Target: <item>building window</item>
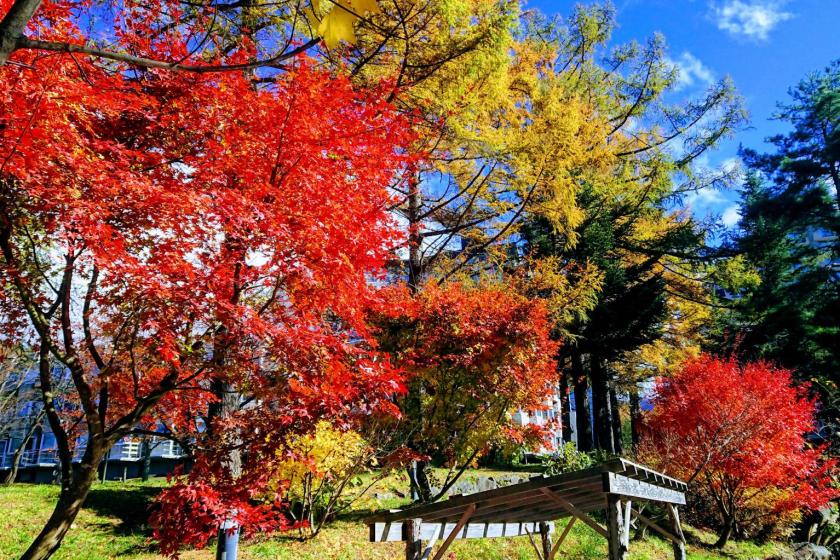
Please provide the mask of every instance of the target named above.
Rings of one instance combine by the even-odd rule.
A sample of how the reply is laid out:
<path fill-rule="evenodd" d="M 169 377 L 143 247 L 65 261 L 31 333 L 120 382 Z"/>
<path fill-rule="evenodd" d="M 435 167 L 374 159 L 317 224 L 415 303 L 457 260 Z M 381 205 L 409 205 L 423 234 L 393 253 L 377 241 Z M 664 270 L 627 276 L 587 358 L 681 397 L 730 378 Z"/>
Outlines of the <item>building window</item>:
<path fill-rule="evenodd" d="M 9 468 L 11 465 L 11 457 L 12 453 L 10 447 L 11 442 L 7 438 L 7 440 L 0 441 L 0 468 Z"/>
<path fill-rule="evenodd" d="M 180 447 L 175 441 L 171 440 L 166 440 L 160 443 L 160 455 L 164 457 L 179 457 L 183 455 L 183 452 Z"/>
<path fill-rule="evenodd" d="M 124 460 L 136 460 L 140 458 L 141 442 L 136 439 L 126 439 L 121 442 L 121 449 L 120 458 Z"/>

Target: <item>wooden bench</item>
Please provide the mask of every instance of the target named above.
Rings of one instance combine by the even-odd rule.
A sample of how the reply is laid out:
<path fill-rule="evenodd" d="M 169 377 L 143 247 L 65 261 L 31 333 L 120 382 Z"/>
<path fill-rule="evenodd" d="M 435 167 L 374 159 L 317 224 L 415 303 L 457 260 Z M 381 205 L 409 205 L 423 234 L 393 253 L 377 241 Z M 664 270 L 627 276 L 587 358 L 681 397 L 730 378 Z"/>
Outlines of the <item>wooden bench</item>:
<path fill-rule="evenodd" d="M 685 504 L 686 483 L 624 459 L 616 459 L 596 467 L 556 476 L 537 476 L 526 482 L 474 494 L 451 496 L 447 500 L 379 514 L 367 519 L 371 542 L 405 541 L 406 545 L 406 560 L 429 560 L 437 542 L 442 541 L 432 560 L 440 560 L 455 539 L 528 536 L 540 560 L 554 560 L 574 523 L 583 522 L 608 540 L 610 560 L 624 560 L 629 546 L 629 536 L 632 520 L 643 524 L 672 541 L 675 560 L 685 560 L 685 541 L 680 524 L 678 506 Z M 657 503 L 669 512 L 669 522 L 665 528 L 641 515 L 634 503 Z M 588 515 L 597 510 L 606 511 L 607 527 L 603 526 Z M 555 539 L 555 521 L 569 518 L 561 533 Z"/>

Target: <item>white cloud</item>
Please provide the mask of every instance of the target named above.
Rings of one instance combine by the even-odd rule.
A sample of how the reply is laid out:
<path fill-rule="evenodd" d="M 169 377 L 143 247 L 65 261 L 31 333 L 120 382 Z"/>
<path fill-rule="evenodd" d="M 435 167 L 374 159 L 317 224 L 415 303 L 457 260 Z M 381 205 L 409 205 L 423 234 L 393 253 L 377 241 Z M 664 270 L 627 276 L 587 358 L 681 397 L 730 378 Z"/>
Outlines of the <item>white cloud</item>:
<path fill-rule="evenodd" d="M 687 193 L 683 199 L 683 206 L 697 218 L 712 221 L 718 221 L 728 228 L 735 227 L 740 220 L 739 206 L 735 201 L 737 188 L 743 182 L 743 163 L 739 157 L 730 157 L 713 164 L 707 154 L 703 154 L 693 163 L 693 171 L 701 177 L 700 183 L 706 183 L 703 187 L 691 192 Z"/>
<path fill-rule="evenodd" d="M 738 37 L 756 40 L 766 40 L 773 29 L 779 24 L 792 18 L 793 14 L 782 9 L 787 0 L 726 0 L 721 4 L 714 5 L 713 10 L 716 23 L 718 28 Z"/>
<path fill-rule="evenodd" d="M 704 187 L 688 194 L 685 202 L 686 206 L 694 210 L 702 210 L 717 206 L 726 201 L 726 199 L 719 190 L 712 187 Z"/>
<path fill-rule="evenodd" d="M 732 191 L 715 187 L 716 183 L 709 182 L 707 186 L 687 194 L 684 200 L 684 204 L 696 217 L 711 218 L 719 216 L 722 223 L 727 227 L 734 227 L 740 220 L 739 206 L 733 203 L 733 195 Z M 721 177 L 721 181 L 729 183 L 733 187 L 737 187 L 743 180 L 743 163 L 738 156 L 727 158 L 712 166 L 707 154 L 703 154 L 695 163 L 694 172 L 708 177 L 712 175 Z M 729 176 L 729 181 L 723 181 L 723 176 Z"/>
<path fill-rule="evenodd" d="M 745 178 L 745 173 L 743 161 L 738 157 L 731 157 L 722 161 L 720 167 L 721 173 L 729 177 L 732 186 L 737 188 L 743 185 Z"/>
<path fill-rule="evenodd" d="M 711 84 L 715 78 L 713 72 L 700 61 L 699 59 L 689 52 L 683 52 L 677 60 L 668 59 L 668 63 L 676 69 L 678 73 L 674 91 L 678 91 L 696 85 L 707 86 Z"/>
<path fill-rule="evenodd" d="M 738 224 L 741 218 L 738 206 L 737 205 L 733 205 L 726 208 L 721 217 L 721 221 L 726 227 L 731 228 Z"/>
<path fill-rule="evenodd" d="M 721 162 L 721 169 L 725 172 L 730 173 L 734 173 L 738 174 L 743 173 L 743 163 L 739 156 L 727 158 Z"/>

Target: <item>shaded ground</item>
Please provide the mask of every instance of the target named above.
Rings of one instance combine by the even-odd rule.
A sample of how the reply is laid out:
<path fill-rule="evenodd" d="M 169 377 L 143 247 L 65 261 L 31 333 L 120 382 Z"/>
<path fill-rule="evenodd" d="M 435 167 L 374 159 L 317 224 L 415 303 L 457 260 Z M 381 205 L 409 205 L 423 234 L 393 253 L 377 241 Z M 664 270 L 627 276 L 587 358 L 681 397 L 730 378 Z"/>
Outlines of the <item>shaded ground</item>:
<path fill-rule="evenodd" d="M 161 560 L 149 538 L 149 529 L 145 521 L 149 504 L 166 480 L 156 479 L 144 484 L 137 481 L 98 483 L 55 559 L 60 560 L 102 560 L 116 558 L 131 560 Z M 367 542 L 367 529 L 358 519 L 365 510 L 396 507 L 401 501 L 396 497 L 377 501 L 370 497 L 359 501 L 351 512 L 330 526 L 313 542 L 301 543 L 290 536 L 248 541 L 242 548 L 241 559 L 304 560 L 381 560 L 402 559 L 404 552 L 399 543 L 375 544 Z M 50 485 L 17 485 L 10 487 L 0 487 L 0 560 L 18 558 L 49 515 L 59 489 Z M 531 560 L 536 557 L 527 538 L 458 541 L 451 547 L 452 560 Z M 772 557 L 785 547 L 778 544 L 731 543 L 722 554 L 704 545 L 714 541 L 714 536 L 698 531 L 689 531 L 689 559 L 756 559 Z M 563 559 L 601 559 L 607 556 L 606 542 L 582 523 L 576 523 L 564 548 Z M 663 560 L 671 558 L 671 544 L 652 537 L 644 541 L 631 543 L 630 560 Z M 391 478 L 375 489 L 381 495 L 388 495 L 402 487 L 401 481 Z M 185 560 L 213 560 L 212 550 L 186 551 L 182 556 Z"/>

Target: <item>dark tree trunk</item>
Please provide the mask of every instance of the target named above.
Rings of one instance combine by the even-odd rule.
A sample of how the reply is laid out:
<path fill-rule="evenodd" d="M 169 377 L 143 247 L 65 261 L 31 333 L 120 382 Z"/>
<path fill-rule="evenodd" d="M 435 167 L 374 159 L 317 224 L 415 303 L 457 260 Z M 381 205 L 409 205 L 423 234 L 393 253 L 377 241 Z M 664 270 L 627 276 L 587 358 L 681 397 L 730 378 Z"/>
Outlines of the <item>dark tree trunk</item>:
<path fill-rule="evenodd" d="M 242 462 L 240 446 L 241 440 L 240 434 L 235 431 L 229 434 L 216 434 L 217 421 L 229 419 L 240 409 L 241 396 L 235 385 L 228 379 L 226 370 L 228 366 L 227 353 L 231 335 L 224 326 L 220 326 L 215 333 L 213 344 L 213 360 L 214 376 L 211 383 L 211 390 L 216 398 L 216 402 L 211 403 L 208 410 L 209 429 L 208 436 L 221 443 L 227 456 L 222 462 L 228 469 L 231 475 L 235 479 L 242 475 Z M 230 254 L 239 256 L 242 260 L 235 263 L 232 280 L 232 293 L 230 301 L 231 305 L 238 305 L 242 290 L 241 279 L 241 272 L 244 265 L 244 256 L 237 240 L 228 238 L 223 242 Z"/>
<path fill-rule="evenodd" d="M 634 385 L 630 392 L 629 399 L 630 411 L 632 444 L 634 448 L 638 446 L 641 438 L 641 411 L 640 400 L 638 392 L 638 387 Z"/>
<path fill-rule="evenodd" d="M 577 349 L 572 350 L 571 365 L 571 371 L 574 384 L 575 413 L 578 450 L 586 452 L 592 450 L 592 430 L 590 422 L 590 418 L 588 400 L 588 387 L 587 378 L 583 370 L 581 354 Z"/>
<path fill-rule="evenodd" d="M 63 467 L 60 495 L 53 512 L 40 533 L 19 560 L 46 560 L 57 550 L 66 534 L 75 520 L 93 484 L 97 478 L 97 467 L 109 445 L 89 441 L 88 446 L 76 474 Z"/>
<path fill-rule="evenodd" d="M 148 481 L 150 475 L 151 459 L 152 447 L 151 442 L 148 436 L 142 438 L 141 447 L 142 464 L 141 475 L 141 481 Z"/>
<path fill-rule="evenodd" d="M 212 391 L 219 401 L 210 405 L 210 412 L 209 416 L 212 424 L 214 420 L 227 419 L 239 410 L 240 400 L 240 395 L 235 386 L 221 379 L 216 379 L 211 383 Z M 227 457 L 224 463 L 234 478 L 240 477 L 242 470 L 242 461 L 237 434 L 227 434 L 226 448 Z M 214 434 L 211 427 L 210 437 L 218 437 L 224 434 Z"/>
<path fill-rule="evenodd" d="M 569 382 L 567 373 L 565 369 L 561 367 L 559 370 L 559 386 L 561 411 L 562 439 L 564 443 L 571 442 L 571 424 L 569 398 Z"/>
<path fill-rule="evenodd" d="M 622 429 L 619 405 L 615 388 L 611 386 L 609 390 L 609 396 L 611 415 L 611 423 L 613 439 L 613 452 L 619 455 L 623 452 L 622 437 Z"/>
<path fill-rule="evenodd" d="M 22 457 L 25 450 L 26 446 L 40 425 L 45 413 L 43 409 L 38 415 L 29 428 L 26 433 L 18 448 L 14 453 L 10 470 L 3 483 L 7 485 L 14 483 L 17 475 Z"/>
<path fill-rule="evenodd" d="M 212 440 L 220 441 L 224 456 L 221 462 L 228 470 L 233 480 L 240 477 L 242 473 L 242 455 L 240 447 L 241 437 L 238 431 L 231 433 L 218 433 L 216 423 L 221 420 L 229 418 L 239 410 L 241 399 L 236 387 L 221 377 L 215 377 L 211 383 L 211 390 L 217 398 L 217 402 L 212 403 L 209 407 L 208 413 L 209 427 L 207 436 Z M 231 558 L 235 560 L 235 547 L 232 551 L 225 549 L 230 539 L 238 543 L 240 527 L 234 527 L 226 531 L 220 526 L 216 547 L 216 558 Z M 214 361 L 218 372 L 224 371 L 225 361 L 225 354 L 224 343 L 216 342 Z"/>
<path fill-rule="evenodd" d="M 408 468 L 409 478 L 413 500 L 423 503 L 427 503 L 431 501 L 433 497 L 433 493 L 427 471 L 430 466 L 428 462 L 424 461 L 414 461 Z"/>
<path fill-rule="evenodd" d="M 52 390 L 50 353 L 46 344 L 42 344 L 39 350 L 39 377 L 43 409 L 55 438 L 60 465 L 61 487 L 59 497 L 53 512 L 42 530 L 22 556 L 20 560 L 46 560 L 57 550 L 76 517 L 92 485 L 96 481 L 98 465 L 113 442 L 105 439 L 100 429 L 101 423 L 88 421 L 88 439 L 86 448 L 77 472 L 74 472 L 72 461 L 73 456 L 68 437 L 56 410 Z"/>
<path fill-rule="evenodd" d="M 408 286 L 411 293 L 416 293 L 423 276 L 423 266 L 421 249 L 422 241 L 420 226 L 421 222 L 420 214 L 422 205 L 422 197 L 416 172 L 412 172 L 409 180 L 407 202 L 407 213 L 406 218 L 409 224 L 408 241 L 409 258 L 408 267 Z"/>
<path fill-rule="evenodd" d="M 23 35 L 26 28 L 29 22 L 39 7 L 42 0 L 15 0 L 10 9 L 0 22 L 0 66 L 4 66 L 9 56 L 15 49 L 19 40 Z"/>
<path fill-rule="evenodd" d="M 609 398 L 609 386 L 606 372 L 600 357 L 596 354 L 590 354 L 590 375 L 592 386 L 592 395 L 594 415 L 595 448 L 611 453 L 615 452 L 613 439 L 611 410 Z"/>
<path fill-rule="evenodd" d="M 408 263 L 408 288 L 412 294 L 416 294 L 420 287 L 424 274 L 421 247 L 422 242 L 421 231 L 421 221 L 422 195 L 416 170 L 411 170 L 408 186 L 406 218 L 409 224 L 408 241 L 409 258 Z M 422 441 L 417 439 L 422 437 L 422 429 L 423 419 L 422 402 L 423 386 L 418 380 L 409 385 L 405 409 L 407 419 L 414 424 L 414 435 L 408 446 L 414 451 L 424 452 Z M 408 470 L 412 499 L 425 503 L 431 501 L 433 493 L 427 472 L 429 465 L 427 461 L 415 461 L 408 466 Z"/>
<path fill-rule="evenodd" d="M 735 520 L 733 516 L 726 516 L 723 528 L 719 535 L 718 539 L 713 546 L 721 549 L 725 547 L 732 535 L 735 527 Z"/>

